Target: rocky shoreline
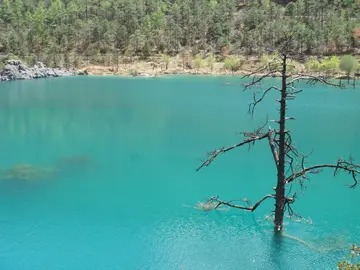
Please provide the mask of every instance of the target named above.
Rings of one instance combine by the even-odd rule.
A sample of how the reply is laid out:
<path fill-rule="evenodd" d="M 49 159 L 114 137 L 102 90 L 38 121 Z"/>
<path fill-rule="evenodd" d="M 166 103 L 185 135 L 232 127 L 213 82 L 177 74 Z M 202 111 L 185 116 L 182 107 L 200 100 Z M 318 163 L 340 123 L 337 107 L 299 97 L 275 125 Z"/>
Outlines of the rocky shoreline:
<path fill-rule="evenodd" d="M 45 66 L 42 62 L 37 62 L 33 67 L 29 67 L 24 64 L 19 60 L 7 60 L 5 63 L 5 67 L 0 72 L 0 81 L 26 80 L 33 79 L 45 78 L 54 77 L 59 77 L 79 75 L 87 75 L 82 72 L 82 74 L 78 73 L 75 69 L 54 68 L 50 68 Z"/>

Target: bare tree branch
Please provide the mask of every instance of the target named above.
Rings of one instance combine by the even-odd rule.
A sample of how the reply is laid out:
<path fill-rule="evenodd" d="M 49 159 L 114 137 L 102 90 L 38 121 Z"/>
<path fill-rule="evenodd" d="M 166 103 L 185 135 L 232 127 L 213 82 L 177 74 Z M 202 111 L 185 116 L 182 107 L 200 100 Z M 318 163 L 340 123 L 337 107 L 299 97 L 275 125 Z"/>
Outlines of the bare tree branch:
<path fill-rule="evenodd" d="M 269 65 L 264 66 L 259 68 L 255 71 L 248 69 L 243 69 L 244 73 L 245 72 L 247 73 L 241 77 L 243 78 L 247 78 L 255 76 L 264 72 L 265 71 L 269 71 L 268 66 Z"/>
<path fill-rule="evenodd" d="M 275 86 L 271 86 L 262 93 L 261 97 L 258 98 L 257 95 L 259 93 L 253 93 L 253 103 L 252 101 L 249 105 L 248 113 L 252 115 L 253 116 L 256 105 L 260 103 L 265 97 L 269 91 L 274 90 L 274 89 L 280 91 L 280 89 L 279 88 Z"/>
<path fill-rule="evenodd" d="M 289 100 L 294 99 L 296 94 L 303 92 L 303 90 L 301 89 L 296 88 L 293 86 L 287 86 L 287 97 L 288 95 L 287 99 Z"/>
<path fill-rule="evenodd" d="M 265 195 L 262 199 L 257 202 L 252 206 L 243 206 L 237 205 L 232 203 L 232 201 L 223 201 L 221 200 L 217 197 L 211 197 L 208 201 L 207 203 L 215 203 L 215 205 L 213 209 L 216 209 L 222 205 L 228 206 L 228 207 L 240 209 L 253 212 L 254 211 L 261 205 L 261 203 L 269 198 L 275 198 L 275 196 L 271 194 Z"/>
<path fill-rule="evenodd" d="M 341 171 L 349 173 L 352 176 L 353 180 L 353 184 L 350 185 L 350 188 L 355 188 L 359 181 L 357 177 L 359 176 L 360 172 L 360 166 L 356 164 L 355 165 L 351 159 L 348 161 L 340 159 L 336 164 L 322 164 L 309 167 L 305 168 L 303 163 L 302 166 L 303 168 L 299 171 L 294 173 L 285 179 L 285 183 L 287 184 L 292 182 L 300 177 L 308 178 L 307 177 L 307 173 L 314 174 L 316 174 L 327 168 L 334 169 L 334 176 L 335 176 Z"/>
<path fill-rule="evenodd" d="M 307 155 L 305 155 L 301 153 L 299 153 L 299 157 L 301 157 L 301 160 L 299 165 L 300 169 L 300 170 L 304 170 L 305 168 L 305 163 L 307 158 L 313 153 L 314 149 L 312 149 L 312 151 Z M 306 187 L 304 183 L 304 180 L 310 180 L 306 177 L 302 177 L 300 180 L 300 183 L 301 189 L 306 189 Z M 294 169 L 292 169 L 292 173 L 294 173 Z"/>
<path fill-rule="evenodd" d="M 208 159 L 203 162 L 196 170 L 197 171 L 198 171 L 204 167 L 206 167 L 210 165 L 214 160 L 217 157 L 221 154 L 242 146 L 245 145 L 250 144 L 268 137 L 269 136 L 269 132 L 262 134 L 256 134 L 253 136 L 251 136 L 243 141 L 239 143 L 229 147 L 223 147 L 217 150 L 215 150 L 209 153 L 208 156 L 209 156 Z"/>
<path fill-rule="evenodd" d="M 259 127 L 255 130 L 251 132 L 240 132 L 236 134 L 240 134 L 247 138 L 251 138 L 257 136 L 264 133 L 261 131 L 266 127 L 269 121 L 268 119 L 268 115 L 267 114 L 265 123 L 261 126 Z"/>
<path fill-rule="evenodd" d="M 325 78 L 320 76 L 309 75 L 305 74 L 296 74 L 294 77 L 293 75 L 291 80 L 287 82 L 287 86 L 291 86 L 295 83 L 303 80 L 308 81 L 309 84 L 323 83 L 330 86 L 335 87 L 342 88 L 343 86 L 340 82 L 337 84 L 331 82 Z"/>
<path fill-rule="evenodd" d="M 258 74 L 259 74 L 259 70 L 258 70 L 254 72 L 243 76 L 242 78 L 248 78 L 252 77 L 251 81 L 250 82 L 243 85 L 244 89 L 244 91 L 254 86 L 255 86 L 263 80 L 263 79 L 268 78 L 272 76 L 279 71 L 273 70 L 272 70 L 260 76 L 254 76 Z M 260 71 L 261 73 L 261 70 Z"/>

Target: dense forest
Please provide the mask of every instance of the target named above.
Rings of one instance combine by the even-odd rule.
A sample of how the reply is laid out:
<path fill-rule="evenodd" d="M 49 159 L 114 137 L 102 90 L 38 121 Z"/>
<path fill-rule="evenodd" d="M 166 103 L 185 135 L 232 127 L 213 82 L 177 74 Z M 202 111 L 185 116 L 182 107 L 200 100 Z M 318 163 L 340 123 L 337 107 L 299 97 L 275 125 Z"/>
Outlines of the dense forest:
<path fill-rule="evenodd" d="M 354 52 L 359 45 L 360 31 L 360 0 L 299 0 L 295 1 L 241 0 L 0 0 L 0 54 L 6 55 L 12 54 L 31 62 L 40 59 L 53 66 L 66 63 L 78 56 L 91 58 L 103 55 L 113 54 L 146 58 L 159 53 L 175 55 L 186 49 L 194 55 L 201 53 L 205 54 L 209 52 L 220 55 L 226 50 L 228 54 L 259 55 L 269 48 L 275 48 L 282 37 L 291 37 L 295 50 L 304 55 L 327 55 Z"/>

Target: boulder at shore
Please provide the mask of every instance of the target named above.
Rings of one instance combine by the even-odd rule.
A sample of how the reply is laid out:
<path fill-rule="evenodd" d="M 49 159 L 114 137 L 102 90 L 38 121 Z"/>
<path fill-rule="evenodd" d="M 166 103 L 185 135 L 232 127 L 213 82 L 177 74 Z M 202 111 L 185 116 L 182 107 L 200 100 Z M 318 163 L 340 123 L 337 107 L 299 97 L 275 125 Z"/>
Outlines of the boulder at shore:
<path fill-rule="evenodd" d="M 20 80 L 29 79 L 34 79 L 52 77 L 72 76 L 76 74 L 75 70 L 72 70 L 60 68 L 49 68 L 45 66 L 42 62 L 38 62 L 32 67 L 28 67 L 19 60 L 6 60 L 4 69 L 0 71 L 0 81 Z"/>

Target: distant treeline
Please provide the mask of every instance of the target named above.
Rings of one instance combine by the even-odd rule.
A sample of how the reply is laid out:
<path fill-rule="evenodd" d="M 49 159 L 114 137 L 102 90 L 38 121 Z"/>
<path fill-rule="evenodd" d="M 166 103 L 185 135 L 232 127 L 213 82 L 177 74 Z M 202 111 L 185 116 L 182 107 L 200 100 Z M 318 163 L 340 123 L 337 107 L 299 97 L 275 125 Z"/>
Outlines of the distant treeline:
<path fill-rule="evenodd" d="M 0 54 L 13 54 L 21 58 L 26 58 L 30 61 L 42 60 L 51 65 L 58 65 L 78 55 L 82 57 L 96 57 L 106 54 L 147 57 L 160 53 L 172 55 L 178 54 L 185 50 L 190 51 L 194 54 L 210 52 L 216 54 L 251 54 L 260 55 L 268 48 L 275 48 L 282 38 L 291 38 L 293 48 L 301 54 L 312 55 L 337 54 L 354 51 L 359 45 L 357 40 L 360 36 L 360 0 L 305 0 L 291 1 L 247 0 L 0 0 Z M 275 2 L 288 3 L 282 5 Z M 62 60 L 57 56 L 62 55 Z"/>

